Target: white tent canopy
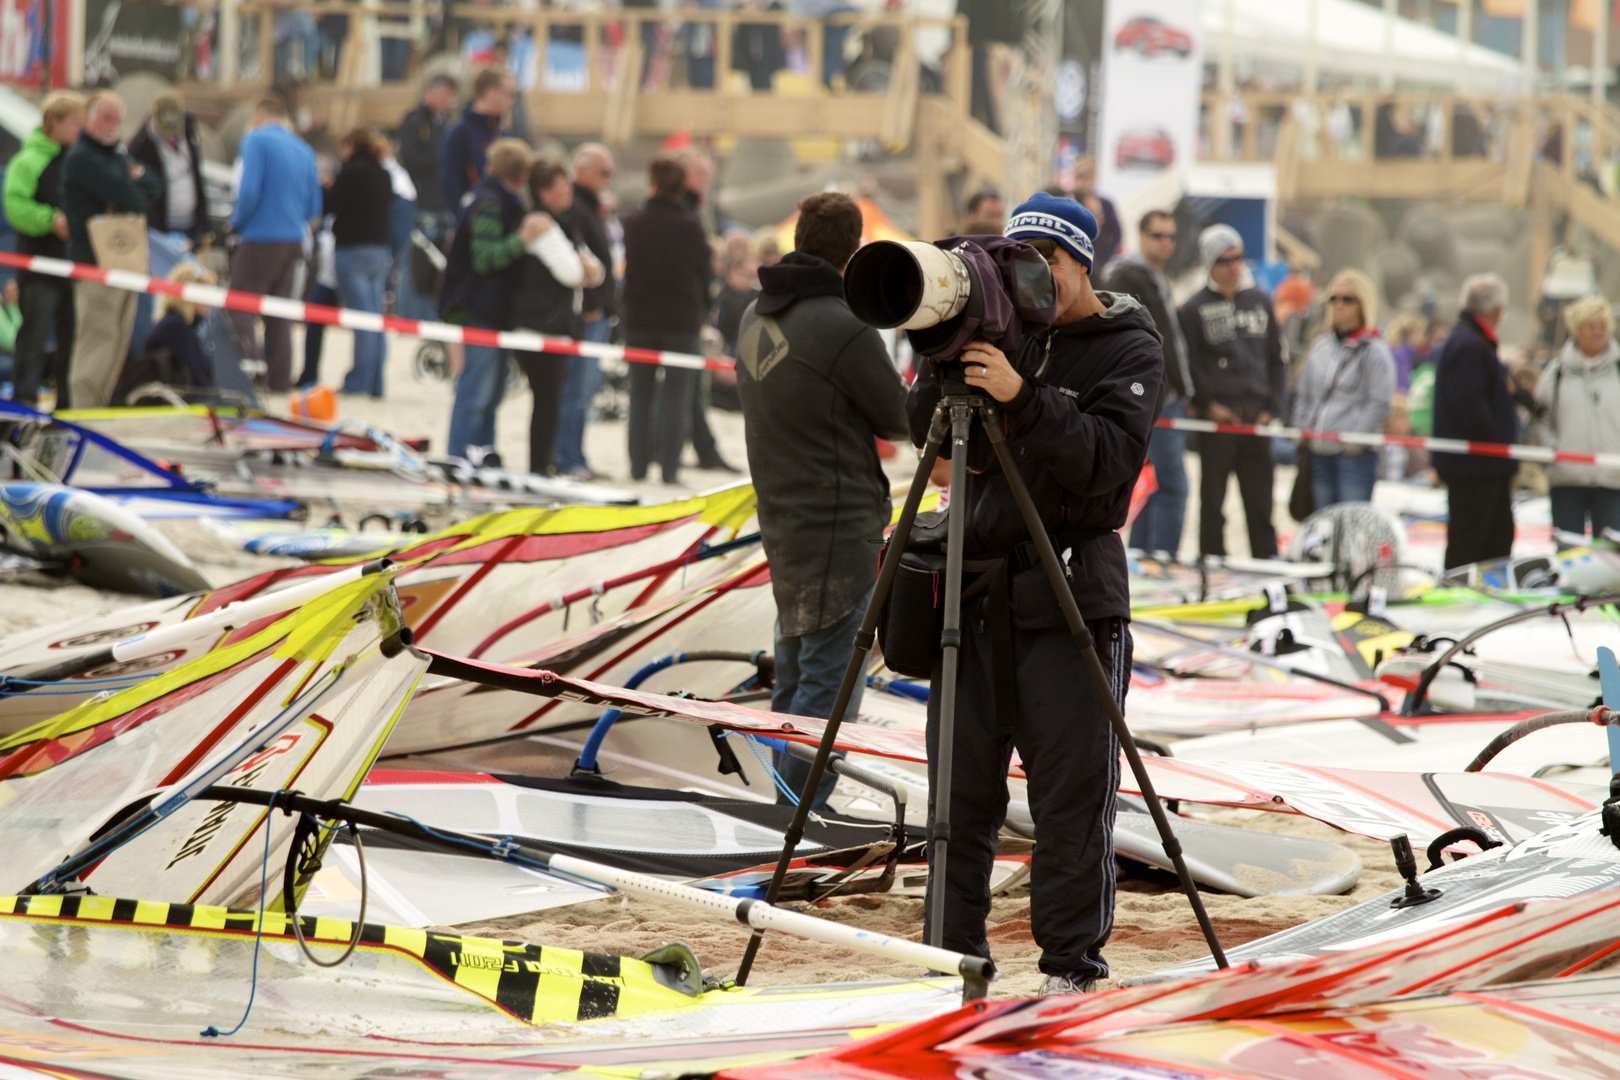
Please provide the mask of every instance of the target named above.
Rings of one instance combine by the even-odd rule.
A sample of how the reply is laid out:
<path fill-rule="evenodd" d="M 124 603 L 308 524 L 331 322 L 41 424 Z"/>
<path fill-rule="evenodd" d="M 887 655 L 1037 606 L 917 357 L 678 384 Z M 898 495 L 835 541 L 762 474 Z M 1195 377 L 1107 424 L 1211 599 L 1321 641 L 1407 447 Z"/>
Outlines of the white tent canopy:
<path fill-rule="evenodd" d="M 1311 4 L 1316 4 L 1316 63 L 1323 78 L 1349 77 L 1375 81 L 1393 69 L 1398 84 L 1441 88 L 1461 93 L 1494 94 L 1515 86 L 1521 69 L 1516 59 L 1477 45 L 1461 46 L 1455 37 L 1404 18 L 1394 18 L 1393 50 L 1386 49 L 1386 16 L 1380 8 L 1349 0 L 1205 0 L 1203 22 L 1207 60 L 1214 62 L 1222 55 L 1230 5 L 1234 55 L 1240 68 L 1247 63 L 1302 72 L 1307 62 Z"/>

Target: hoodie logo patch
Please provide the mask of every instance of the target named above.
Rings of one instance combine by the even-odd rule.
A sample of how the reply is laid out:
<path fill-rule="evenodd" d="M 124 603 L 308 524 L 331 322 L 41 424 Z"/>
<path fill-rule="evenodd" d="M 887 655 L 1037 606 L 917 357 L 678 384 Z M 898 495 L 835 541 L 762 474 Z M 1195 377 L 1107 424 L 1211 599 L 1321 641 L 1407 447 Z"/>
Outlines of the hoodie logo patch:
<path fill-rule="evenodd" d="M 773 368 L 786 358 L 790 350 L 785 337 L 774 318 L 766 316 L 758 318 L 744 333 L 738 347 L 738 358 L 749 375 L 756 382 L 763 381 Z"/>
<path fill-rule="evenodd" d="M 1133 382 L 1130 387 L 1131 392 L 1135 395 L 1141 397 L 1145 392 L 1145 387 L 1139 382 Z"/>

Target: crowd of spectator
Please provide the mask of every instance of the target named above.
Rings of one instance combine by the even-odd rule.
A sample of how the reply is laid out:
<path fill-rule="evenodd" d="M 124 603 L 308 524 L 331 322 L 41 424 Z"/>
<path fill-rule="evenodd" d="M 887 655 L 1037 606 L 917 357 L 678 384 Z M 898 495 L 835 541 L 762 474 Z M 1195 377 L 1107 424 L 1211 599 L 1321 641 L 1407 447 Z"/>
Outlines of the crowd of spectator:
<path fill-rule="evenodd" d="M 759 295 L 759 270 L 777 261 L 774 242 L 732 224 L 712 195 L 713 162 L 696 146 L 668 152 L 650 164 L 644 205 L 619 219 L 612 185 L 616 164 L 607 146 L 585 143 L 565 162 L 538 155 L 508 127 L 519 92 L 510 70 L 487 67 L 472 80 L 459 113 L 457 81 L 433 75 L 391 138 L 361 126 L 338 138 L 335 162 L 323 159 L 295 129 L 296 104 L 273 92 L 258 100 L 238 151 L 236 195 L 228 226 L 209 215 L 195 122 L 175 93 L 159 94 L 123 150 L 124 105 L 114 93 L 54 93 L 43 102 L 41 124 L 7 168 L 3 206 L 23 252 L 101 264 L 106 253 L 96 230 L 122 214 L 184 247 L 227 246 L 232 287 L 381 314 L 391 293 L 397 314 L 682 353 L 736 355 L 745 314 Z M 1095 189 L 1095 167 L 1082 159 L 1055 191 L 1084 205 L 1097 223 L 1094 270 L 1101 287 L 1137 297 L 1159 330 L 1165 361 L 1163 415 L 1239 423 L 1286 422 L 1311 431 L 1430 435 L 1488 442 L 1538 441 L 1576 451 L 1620 452 L 1603 403 L 1620 401 L 1620 357 L 1607 301 L 1588 296 L 1562 308 L 1568 336 L 1557 351 L 1509 372 L 1496 338 L 1507 286 L 1489 274 L 1466 282 L 1454 325 L 1425 310 L 1380 319 L 1378 287 L 1363 273 L 1346 269 L 1325 282 L 1297 266 L 1270 292 L 1257 286 L 1240 233 L 1220 224 L 1197 235 L 1198 281 L 1174 291 L 1167 271 L 1182 235 L 1177 216 L 1162 209 L 1143 216 L 1128 251 L 1116 206 Z M 1555 528 L 1570 533 L 1620 528 L 1620 470 L 1588 465 L 1522 471 L 1510 460 L 1388 447 L 1378 452 L 1323 438 L 1292 449 L 1249 435 L 1203 434 L 1194 445 L 1200 461 L 1199 555 L 1226 554 L 1226 488 L 1236 476 L 1251 555 L 1275 556 L 1276 460 L 1294 455 L 1300 470 L 1290 508 L 1296 517 L 1336 503 L 1369 501 L 1380 478 L 1445 484 L 1454 522 L 1447 566 L 1507 555 L 1512 543 L 1514 484 L 1541 484 L 1551 495 Z M 52 386 L 58 408 L 114 402 L 130 368 L 205 388 L 215 376 L 195 345 L 210 311 L 167 301 L 151 316 L 134 293 L 25 272 L 0 308 L 16 400 L 33 404 Z M 603 374 L 595 357 L 507 351 L 470 344 L 450 352 L 454 388 L 445 453 L 493 464 L 496 412 L 516 367 L 532 397 L 528 469 L 596 479 L 584 452 L 586 427 Z M 687 446 L 701 469 L 730 472 L 706 420 L 711 406 L 738 407 L 734 381 L 683 368 L 630 364 L 626 381 L 629 478 L 679 484 Z M 1180 552 L 1189 493 L 1186 433 L 1160 428 L 1149 446 L 1156 484 L 1129 538 L 1139 550 Z M 322 329 L 306 327 L 303 370 L 294 378 L 291 327 L 283 320 L 235 310 L 226 314 L 248 371 L 275 393 L 319 380 Z M 384 397 L 385 338 L 358 330 L 342 393 Z M 1002 194 L 986 188 L 964 200 L 960 232 L 999 234 L 1008 210 Z M 412 235 L 443 250 L 445 266 L 433 290 L 406 270 Z M 1405 129 L 1393 113 L 1378 129 L 1392 141 Z M 211 280 L 187 260 L 176 280 Z"/>
<path fill-rule="evenodd" d="M 1612 306 L 1602 296 L 1588 295 L 1560 307 L 1566 337 L 1555 351 L 1533 349 L 1527 357 L 1498 345 L 1497 330 L 1509 301 L 1506 284 L 1495 274 L 1476 275 L 1463 282 L 1454 323 L 1427 312 L 1400 312 L 1381 323 L 1379 291 L 1371 277 L 1355 269 L 1340 270 L 1322 285 L 1297 266 L 1269 292 L 1256 285 L 1239 232 L 1226 225 L 1207 226 L 1198 236 L 1199 287 L 1178 306 L 1166 270 L 1179 238 L 1177 218 L 1158 209 L 1139 220 L 1135 249 L 1117 257 L 1101 279 L 1102 288 L 1135 296 L 1148 310 L 1161 335 L 1165 367 L 1164 418 L 1194 417 L 1229 424 L 1281 423 L 1316 432 L 1429 436 L 1487 443 L 1531 442 L 1579 453 L 1620 453 L 1620 346 L 1614 342 Z M 1507 557 L 1514 541 L 1514 494 L 1521 489 L 1550 495 L 1553 530 L 1572 537 L 1620 530 L 1620 469 L 1576 464 L 1527 465 L 1496 455 L 1445 453 L 1398 445 L 1365 448 L 1330 436 L 1285 446 L 1254 435 L 1199 433 L 1195 445 L 1200 467 L 1198 555 L 1227 555 L 1225 507 L 1230 479 L 1237 477 L 1250 555 L 1273 558 L 1278 552 L 1274 514 L 1279 449 L 1298 466 L 1289 511 L 1296 520 L 1336 504 L 1370 502 L 1378 480 L 1445 486 L 1448 499 L 1446 568 Z M 1156 486 L 1133 523 L 1129 545 L 1145 552 L 1181 553 L 1188 495 L 1186 433 L 1160 427 L 1148 447 Z"/>

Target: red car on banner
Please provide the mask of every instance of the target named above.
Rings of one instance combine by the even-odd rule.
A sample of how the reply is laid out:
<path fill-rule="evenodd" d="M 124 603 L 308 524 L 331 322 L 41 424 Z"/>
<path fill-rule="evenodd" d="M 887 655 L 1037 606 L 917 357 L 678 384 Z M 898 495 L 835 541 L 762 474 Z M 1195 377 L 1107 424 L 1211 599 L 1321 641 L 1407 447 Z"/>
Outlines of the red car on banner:
<path fill-rule="evenodd" d="M 1128 20 L 1115 35 L 1115 49 L 1122 51 L 1133 49 L 1146 58 L 1168 53 L 1184 59 L 1193 52 L 1193 39 L 1189 33 L 1171 26 L 1156 18 L 1143 16 Z"/>
<path fill-rule="evenodd" d="M 1170 135 L 1162 128 L 1133 128 L 1122 133 L 1115 145 L 1115 166 L 1121 170 L 1134 168 L 1163 169 L 1170 167 L 1175 159 L 1174 145 Z"/>

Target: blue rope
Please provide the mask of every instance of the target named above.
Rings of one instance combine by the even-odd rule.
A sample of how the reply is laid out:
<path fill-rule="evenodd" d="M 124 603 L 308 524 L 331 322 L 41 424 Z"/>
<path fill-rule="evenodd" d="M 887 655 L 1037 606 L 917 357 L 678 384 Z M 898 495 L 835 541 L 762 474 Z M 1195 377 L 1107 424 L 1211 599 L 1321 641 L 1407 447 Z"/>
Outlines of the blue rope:
<path fill-rule="evenodd" d="M 204 1037 L 227 1037 L 236 1034 L 247 1022 L 256 997 L 257 973 L 262 935 L 267 891 L 267 878 L 273 813 L 276 799 L 284 791 L 278 790 L 270 794 L 265 819 L 265 840 L 263 861 L 261 867 L 261 894 L 253 948 L 249 999 L 242 1015 L 237 1024 L 228 1031 L 222 1032 L 212 1024 L 199 1033 Z"/>
<path fill-rule="evenodd" d="M 738 732 L 728 732 L 727 734 L 739 734 L 750 751 L 770 777 L 778 791 L 784 795 L 791 805 L 798 805 L 798 794 L 787 784 L 763 750 L 758 739 L 749 734 Z"/>

